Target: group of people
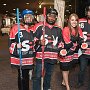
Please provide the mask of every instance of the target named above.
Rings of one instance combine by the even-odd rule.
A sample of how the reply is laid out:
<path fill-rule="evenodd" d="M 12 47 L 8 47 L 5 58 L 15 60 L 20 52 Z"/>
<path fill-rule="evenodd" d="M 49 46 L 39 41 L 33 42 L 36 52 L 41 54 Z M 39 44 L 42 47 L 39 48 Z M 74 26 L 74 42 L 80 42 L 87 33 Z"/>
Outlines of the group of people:
<path fill-rule="evenodd" d="M 62 70 L 62 74 L 63 78 L 62 83 L 66 88 L 66 90 L 71 90 L 70 87 L 68 78 L 70 69 L 75 65 L 76 61 L 76 59 L 79 59 L 80 61 L 80 71 L 78 77 L 78 82 L 77 86 L 79 87 L 83 85 L 84 83 L 84 75 L 88 61 L 90 53 L 89 43 L 90 43 L 89 38 L 90 34 L 89 30 L 90 26 L 90 7 L 89 5 L 86 9 L 86 13 L 87 17 L 86 19 L 80 19 L 79 21 L 78 15 L 74 13 L 70 15 L 68 21 L 68 25 L 62 29 L 62 28 L 57 25 L 56 22 L 58 18 L 58 13 L 56 9 L 52 8 L 46 10 L 46 14 L 45 21 L 43 22 L 39 22 L 35 24 L 34 23 L 34 12 L 31 10 L 24 10 L 22 13 L 22 17 L 23 23 L 20 24 L 20 32 L 18 32 L 18 24 L 16 24 L 12 27 L 10 31 L 9 46 L 11 57 L 10 59 L 12 68 L 17 68 L 18 72 L 18 90 L 29 90 L 29 71 L 33 69 L 33 86 L 32 90 L 41 90 L 43 87 L 43 90 L 51 90 L 51 86 L 50 84 L 51 80 L 51 76 L 53 72 L 54 65 L 58 63 L 57 62 L 58 60 L 60 63 L 60 69 Z M 82 55 L 78 56 L 78 52 L 79 48 L 82 52 Z M 43 84 L 42 86 L 41 82 L 43 76 Z M 90 87 L 87 89 L 90 90 Z M 19 43 L 19 39 L 20 37 L 20 41 Z M 21 53 L 20 52 L 21 49 Z M 21 58 L 20 55 L 21 54 Z"/>

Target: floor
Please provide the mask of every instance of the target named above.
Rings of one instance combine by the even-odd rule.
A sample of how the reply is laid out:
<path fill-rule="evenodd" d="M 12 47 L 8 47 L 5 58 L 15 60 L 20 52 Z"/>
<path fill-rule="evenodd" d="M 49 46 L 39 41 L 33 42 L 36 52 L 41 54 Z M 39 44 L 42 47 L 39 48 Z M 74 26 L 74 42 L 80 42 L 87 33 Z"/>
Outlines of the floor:
<path fill-rule="evenodd" d="M 17 85 L 17 73 L 16 69 L 14 70 L 11 68 L 9 59 L 10 57 L 8 47 L 8 35 L 4 35 L 3 37 L 0 33 L 0 90 L 18 90 Z M 86 76 L 85 81 L 85 85 L 82 87 L 78 89 L 75 88 L 75 87 L 77 80 L 77 76 L 79 69 L 79 64 L 77 64 L 76 68 L 73 68 L 70 72 L 69 78 L 70 82 L 71 90 L 87 90 L 87 88 L 89 77 L 89 65 L 87 68 Z M 56 65 L 55 66 L 54 71 L 52 76 L 51 85 L 52 90 L 66 90 L 66 88 L 61 86 L 62 76 L 61 71 L 59 67 L 59 64 L 58 64 Z M 32 90 L 32 80 L 30 80 L 30 90 Z"/>

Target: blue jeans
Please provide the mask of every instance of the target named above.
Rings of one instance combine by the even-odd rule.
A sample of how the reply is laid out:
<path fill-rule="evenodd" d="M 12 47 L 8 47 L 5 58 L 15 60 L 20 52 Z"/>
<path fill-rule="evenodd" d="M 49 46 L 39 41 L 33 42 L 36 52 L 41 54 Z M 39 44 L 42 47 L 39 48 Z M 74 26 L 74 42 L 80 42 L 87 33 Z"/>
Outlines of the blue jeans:
<path fill-rule="evenodd" d="M 35 75 L 33 79 L 33 90 L 41 90 L 41 78 L 42 74 L 41 76 L 42 70 L 42 64 L 40 63 L 36 63 L 34 75 Z M 54 64 L 52 64 L 45 62 L 44 65 L 45 72 L 44 81 L 44 90 L 48 90 L 50 88 L 51 76 L 51 75 L 53 71 Z"/>
<path fill-rule="evenodd" d="M 89 58 L 90 60 L 90 56 L 89 56 L 82 54 L 79 59 L 80 61 L 80 70 L 78 76 L 78 83 L 83 84 L 84 83 L 85 73 L 87 68 L 88 60 Z"/>

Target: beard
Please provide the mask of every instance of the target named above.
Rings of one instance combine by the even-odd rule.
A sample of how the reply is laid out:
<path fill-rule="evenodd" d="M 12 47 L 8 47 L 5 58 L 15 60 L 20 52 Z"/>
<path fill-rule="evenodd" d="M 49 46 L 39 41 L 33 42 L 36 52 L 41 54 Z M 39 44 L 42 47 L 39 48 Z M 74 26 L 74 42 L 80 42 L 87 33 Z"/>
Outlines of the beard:
<path fill-rule="evenodd" d="M 47 20 L 46 18 L 46 22 L 51 25 L 54 25 L 56 21 L 57 20 Z"/>

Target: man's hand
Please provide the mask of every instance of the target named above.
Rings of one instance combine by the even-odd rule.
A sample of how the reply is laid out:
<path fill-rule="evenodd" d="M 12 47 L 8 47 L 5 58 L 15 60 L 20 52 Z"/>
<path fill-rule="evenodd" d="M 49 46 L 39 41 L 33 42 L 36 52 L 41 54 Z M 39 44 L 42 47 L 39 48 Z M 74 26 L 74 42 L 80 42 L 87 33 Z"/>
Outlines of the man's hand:
<path fill-rule="evenodd" d="M 18 43 L 17 46 L 17 48 L 21 48 L 22 47 L 21 43 Z"/>
<path fill-rule="evenodd" d="M 45 45 L 45 39 L 42 39 L 40 42 L 41 45 Z"/>

